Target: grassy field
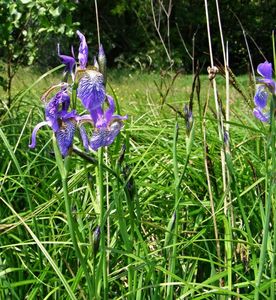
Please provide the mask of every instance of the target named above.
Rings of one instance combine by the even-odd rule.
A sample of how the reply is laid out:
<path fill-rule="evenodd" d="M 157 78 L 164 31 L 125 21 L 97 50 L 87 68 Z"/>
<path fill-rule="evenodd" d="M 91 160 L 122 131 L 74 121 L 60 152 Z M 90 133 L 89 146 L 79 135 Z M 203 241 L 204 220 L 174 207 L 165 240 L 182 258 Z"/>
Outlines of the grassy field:
<path fill-rule="evenodd" d="M 2 109 L 0 135 L 0 197 L 1 203 L 0 218 L 0 299 L 165 299 L 275 299 L 275 252 L 276 204 L 274 194 L 274 159 L 269 126 L 255 119 L 252 112 L 254 87 L 247 76 L 237 77 L 234 86 L 230 85 L 230 120 L 225 127 L 230 126 L 229 137 L 221 138 L 218 128 L 218 116 L 215 109 L 213 88 L 204 70 L 191 100 L 193 76 L 184 74 L 150 74 L 139 72 L 113 71 L 109 73 L 107 90 L 118 102 L 121 115 L 129 115 L 124 128 L 113 144 L 102 152 L 104 167 L 95 160 L 100 159 L 98 153 L 92 152 L 84 158 L 72 153 L 67 181 L 65 184 L 54 155 L 51 129 L 42 129 L 38 132 L 36 149 L 30 150 L 28 146 L 33 127 L 44 118 L 44 110 L 40 98 L 44 91 L 53 84 L 59 82 L 61 70 L 42 78 L 38 71 L 24 69 L 19 71 L 14 83 L 12 107 L 8 110 Z M 225 79 L 217 74 L 218 96 L 225 111 Z M 193 122 L 189 131 L 183 108 L 189 102 L 193 104 Z M 75 143 L 81 152 L 83 148 L 76 137 Z M 123 158 L 121 148 L 124 143 L 127 148 Z M 75 238 L 71 233 L 72 223 Z"/>

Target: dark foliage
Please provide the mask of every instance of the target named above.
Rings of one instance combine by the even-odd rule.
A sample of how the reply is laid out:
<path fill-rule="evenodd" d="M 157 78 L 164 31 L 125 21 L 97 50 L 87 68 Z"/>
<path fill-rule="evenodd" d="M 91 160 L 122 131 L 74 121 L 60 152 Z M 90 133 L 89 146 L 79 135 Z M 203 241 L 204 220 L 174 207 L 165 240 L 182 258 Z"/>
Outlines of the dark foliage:
<path fill-rule="evenodd" d="M 124 0 L 108 1 L 98 0 L 98 5 L 101 40 L 107 53 L 109 67 L 139 68 L 149 70 L 169 67 L 169 62 L 153 22 L 153 10 L 158 23 L 161 35 L 173 61 L 175 69 L 184 68 L 187 73 L 192 71 L 192 60 L 185 49 L 183 40 L 191 56 L 193 52 L 193 37 L 194 39 L 194 52 L 195 60 L 199 60 L 202 65 L 205 61 L 209 66 L 208 45 L 204 1 L 184 0 L 171 0 L 172 5 L 169 17 L 169 38 L 167 32 L 167 17 L 165 11 L 169 11 L 169 0 L 155 1 L 151 5 L 151 0 L 144 1 L 136 0 Z M 276 7 L 273 1 L 235 0 L 237 1 L 220 0 L 219 4 L 225 43 L 228 42 L 229 50 L 230 66 L 236 72 L 247 72 L 249 68 L 248 61 L 248 54 L 244 37 L 245 34 L 255 66 L 264 60 L 263 53 L 269 61 L 272 57 L 272 49 L 271 34 L 275 27 L 275 21 Z M 94 1 L 83 0 L 85 1 L 74 1 L 75 10 L 70 17 L 73 23 L 78 22 L 80 30 L 86 35 L 90 47 L 90 62 L 96 53 L 98 45 L 96 19 Z M 76 37 L 69 40 L 54 31 L 51 36 L 47 35 L 47 41 L 41 33 L 39 63 L 45 66 L 55 66 L 58 61 L 57 57 L 49 56 L 50 48 L 55 49 L 57 42 L 61 42 L 63 53 L 70 53 L 70 46 L 72 42 L 77 50 L 78 45 Z M 213 50 L 217 62 L 222 62 L 222 54 L 216 7 L 215 1 L 208 1 Z"/>

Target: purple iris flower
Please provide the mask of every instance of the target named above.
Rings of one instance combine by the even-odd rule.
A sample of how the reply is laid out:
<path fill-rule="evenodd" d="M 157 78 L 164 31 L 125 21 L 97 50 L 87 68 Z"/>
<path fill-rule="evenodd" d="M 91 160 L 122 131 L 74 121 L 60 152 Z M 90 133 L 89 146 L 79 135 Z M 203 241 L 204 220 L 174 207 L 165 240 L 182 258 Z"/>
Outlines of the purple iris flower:
<path fill-rule="evenodd" d="M 275 93 L 275 83 L 273 79 L 272 78 L 272 64 L 266 61 L 265 62 L 258 65 L 257 70 L 257 71 L 263 78 L 258 79 L 258 82 L 265 84 L 268 87 L 272 93 Z"/>
<path fill-rule="evenodd" d="M 90 146 L 94 151 L 98 150 L 98 148 L 108 146 L 111 144 L 119 133 L 123 126 L 123 120 L 127 119 L 127 116 L 114 115 L 115 107 L 114 101 L 111 96 L 107 95 L 107 98 L 109 106 L 105 112 L 101 107 L 91 112 L 91 116 L 95 127 L 93 135 L 90 141 Z"/>
<path fill-rule="evenodd" d="M 85 37 L 80 31 L 76 31 L 80 39 L 80 43 L 79 50 L 78 58 L 81 70 L 85 70 L 86 68 L 87 63 L 88 59 L 88 48 Z M 60 54 L 60 47 L 58 43 L 58 55 L 62 63 L 65 64 L 65 68 L 64 72 L 67 73 L 68 71 L 71 75 L 74 82 L 75 76 L 75 72 L 74 68 L 76 64 L 75 56 L 74 53 L 73 48 L 71 48 L 72 56 L 71 56 Z"/>
<path fill-rule="evenodd" d="M 77 32 L 81 41 L 79 49 L 79 54 L 78 56 L 81 70 L 84 70 L 78 83 L 77 95 L 80 99 L 85 108 L 91 113 L 93 110 L 97 109 L 102 106 L 105 100 L 105 85 L 104 87 L 105 80 L 104 75 L 101 71 L 101 66 L 99 66 L 97 61 L 94 57 L 94 64 L 96 70 L 90 69 L 86 69 L 88 58 L 88 49 L 84 35 L 78 31 Z M 104 51 L 102 45 L 100 45 L 99 58 L 101 58 L 101 62 L 104 61 L 105 56 Z"/>
<path fill-rule="evenodd" d="M 70 97 L 65 89 L 61 89 L 60 91 L 56 93 L 54 97 L 53 97 L 45 107 L 45 121 L 41 122 L 35 126 L 32 133 L 31 140 L 30 148 L 35 148 L 36 144 L 36 138 L 37 132 L 41 127 L 46 125 L 50 126 L 54 133 L 55 133 L 61 154 L 65 157 L 68 153 L 73 144 L 73 140 L 76 129 L 79 122 L 86 120 L 91 122 L 92 121 L 91 117 L 85 116 L 86 117 L 81 117 L 77 114 L 75 110 L 68 112 L 68 110 L 70 103 Z M 83 142 L 85 148 L 88 149 L 88 139 L 84 128 L 81 124 L 80 131 Z"/>
<path fill-rule="evenodd" d="M 263 77 L 256 80 L 260 83 L 257 85 L 257 89 L 254 98 L 255 107 L 253 111 L 254 114 L 256 118 L 257 118 L 263 122 L 269 122 L 269 112 L 265 112 L 264 110 L 266 109 L 267 105 L 267 101 L 269 93 L 275 94 L 276 83 L 275 82 L 272 78 L 272 64 L 266 61 L 265 62 L 258 65 L 257 70 L 257 72 Z"/>
<path fill-rule="evenodd" d="M 81 100 L 85 108 L 90 112 L 100 107 L 104 103 L 105 97 L 105 90 L 104 83 L 105 79 L 100 67 L 105 68 L 105 56 L 102 44 L 100 47 L 99 52 L 99 56 L 101 63 L 101 67 L 96 63 L 96 70 L 86 69 L 88 60 L 88 48 L 85 37 L 80 31 L 77 31 L 80 41 L 79 51 L 78 58 L 81 72 L 80 73 L 81 78 L 78 83 L 77 95 Z M 73 49 L 72 52 L 73 57 L 60 54 L 59 44 L 58 47 L 58 54 L 60 58 L 62 63 L 65 64 L 65 72 L 70 72 L 74 82 L 75 77 L 75 73 L 74 69 L 76 62 L 74 56 Z"/>

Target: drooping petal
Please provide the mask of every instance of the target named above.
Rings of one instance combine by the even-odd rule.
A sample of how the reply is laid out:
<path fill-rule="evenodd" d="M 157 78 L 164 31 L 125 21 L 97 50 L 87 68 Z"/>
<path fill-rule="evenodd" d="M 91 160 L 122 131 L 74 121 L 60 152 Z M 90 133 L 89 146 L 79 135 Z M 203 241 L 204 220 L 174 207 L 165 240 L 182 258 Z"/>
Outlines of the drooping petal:
<path fill-rule="evenodd" d="M 100 73 L 94 70 L 87 70 L 84 75 L 80 80 L 78 86 L 77 94 L 78 96 L 81 100 L 85 108 L 90 112 L 100 107 L 103 103 L 105 99 L 105 90 L 103 82 L 103 75 Z"/>
<path fill-rule="evenodd" d="M 82 115 L 82 116 L 77 115 L 75 119 L 76 119 L 77 122 L 82 123 L 82 122 L 87 123 L 87 122 L 93 124 L 93 119 L 92 121 L 91 115 L 87 114 L 86 115 Z"/>
<path fill-rule="evenodd" d="M 85 69 L 87 64 L 88 58 L 88 48 L 85 37 L 81 32 L 77 30 L 77 33 L 80 39 L 80 44 L 79 49 L 78 60 L 79 58 L 80 67 L 81 69 Z"/>
<path fill-rule="evenodd" d="M 106 110 L 105 114 L 105 118 L 107 123 L 110 123 L 111 120 L 114 112 L 115 110 L 115 104 L 113 98 L 111 96 L 107 95 L 107 100 L 109 104 L 109 108 Z"/>
<path fill-rule="evenodd" d="M 95 151 L 102 147 L 108 146 L 113 143 L 114 140 L 119 133 L 122 127 L 123 127 L 123 123 L 119 120 L 115 120 L 110 126 L 109 128 L 104 128 L 96 129 L 93 134 L 92 138 L 90 142 L 90 147 Z"/>
<path fill-rule="evenodd" d="M 68 115 L 68 111 L 70 103 L 70 98 L 66 90 L 62 89 L 62 90 L 58 91 L 51 99 L 45 108 L 46 122 L 47 120 L 55 133 L 59 128 L 58 118 Z M 72 117 L 75 117 L 76 113 L 72 112 Z M 61 103 L 62 107 L 60 109 L 60 105 Z"/>
<path fill-rule="evenodd" d="M 268 93 L 266 91 L 264 86 L 260 85 L 257 88 L 254 98 L 255 105 L 259 108 L 262 109 L 266 107 L 267 103 Z"/>
<path fill-rule="evenodd" d="M 269 113 L 263 113 L 262 110 L 257 107 L 255 108 L 254 108 L 253 112 L 256 118 L 258 118 L 260 121 L 265 122 L 269 122 Z"/>
<path fill-rule="evenodd" d="M 42 126 L 49 125 L 47 121 L 44 121 L 39 123 L 34 127 L 31 137 L 31 144 L 29 144 L 29 148 L 35 148 L 36 146 L 36 138 L 37 132 Z"/>
<path fill-rule="evenodd" d="M 123 116 L 117 115 L 113 115 L 111 121 L 112 123 L 112 121 L 117 119 L 118 120 L 123 120 L 121 121 L 126 120 L 128 119 L 128 115 Z"/>
<path fill-rule="evenodd" d="M 56 137 L 59 147 L 61 153 L 64 158 L 68 153 L 69 149 L 72 147 L 73 141 L 74 136 L 76 128 L 76 123 L 74 120 L 70 119 L 63 121 L 59 129 L 56 133 Z"/>
<path fill-rule="evenodd" d="M 259 64 L 257 68 L 257 72 L 263 77 L 267 79 L 272 79 L 272 64 L 266 61 L 263 63 Z"/>
<path fill-rule="evenodd" d="M 59 129 L 58 118 L 59 102 L 59 98 L 56 94 L 49 102 L 46 106 L 45 108 L 45 112 L 46 120 L 49 124 L 55 133 Z"/>
<path fill-rule="evenodd" d="M 80 125 L 79 128 L 80 134 L 82 141 L 84 147 L 87 152 L 89 149 L 89 142 L 85 127 L 82 125 Z"/>

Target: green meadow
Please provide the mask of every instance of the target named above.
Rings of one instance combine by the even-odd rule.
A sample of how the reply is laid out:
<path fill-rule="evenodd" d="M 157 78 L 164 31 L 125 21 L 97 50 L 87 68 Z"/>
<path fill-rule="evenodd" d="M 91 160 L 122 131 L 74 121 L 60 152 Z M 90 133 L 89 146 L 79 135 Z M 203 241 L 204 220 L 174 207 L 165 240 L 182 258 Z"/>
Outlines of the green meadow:
<path fill-rule="evenodd" d="M 220 73 L 210 81 L 204 69 L 193 86 L 194 78 L 188 74 L 132 72 L 115 70 L 108 73 L 107 91 L 116 101 L 117 112 L 128 117 L 121 132 L 112 145 L 101 150 L 102 162 L 97 152 L 85 152 L 76 135 L 75 139 L 76 151 L 71 151 L 66 184 L 62 175 L 63 159 L 56 160 L 52 131 L 46 127 L 38 131 L 36 149 L 29 149 L 30 136 L 35 125 L 44 119 L 44 107 L 40 97 L 53 84 L 58 83 L 63 69 L 44 75 L 31 68 L 20 69 L 14 80 L 12 107 L 1 109 L 0 147 L 0 201 L 0 299 L 177 299 L 275 299 L 275 251 L 276 205 L 273 189 L 275 172 L 273 139 L 268 124 L 262 123 L 253 116 L 254 83 L 246 74 L 229 82 L 230 118 L 225 123 L 226 80 Z M 223 126 L 230 131 L 226 138 L 221 136 L 214 96 L 214 80 L 216 84 Z M 193 117 L 188 122 L 184 112 L 184 104 L 192 106 Z"/>

